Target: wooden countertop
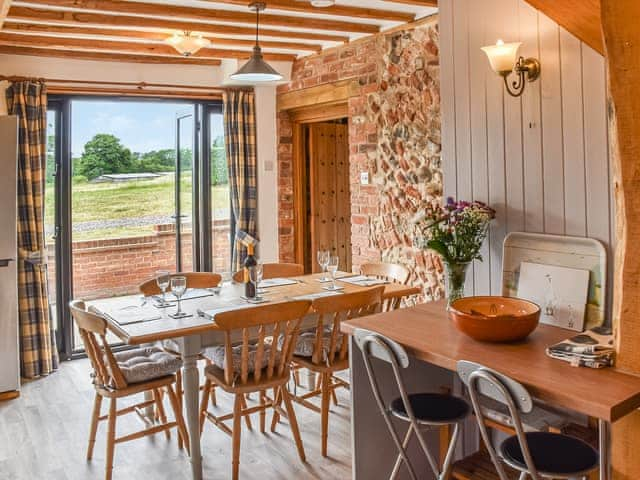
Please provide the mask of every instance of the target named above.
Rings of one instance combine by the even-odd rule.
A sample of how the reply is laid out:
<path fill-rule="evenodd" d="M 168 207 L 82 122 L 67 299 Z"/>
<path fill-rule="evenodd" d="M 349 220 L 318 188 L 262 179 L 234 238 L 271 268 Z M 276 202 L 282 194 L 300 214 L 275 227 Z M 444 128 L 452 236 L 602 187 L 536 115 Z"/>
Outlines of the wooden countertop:
<path fill-rule="evenodd" d="M 444 302 L 440 301 L 348 321 L 342 324 L 342 332 L 352 333 L 355 328 L 364 328 L 382 334 L 403 345 L 412 356 L 429 363 L 454 371 L 458 360 L 474 361 L 501 372 L 524 384 L 534 396 L 548 403 L 608 421 L 614 421 L 626 415 L 640 406 L 640 378 L 611 368 L 602 369 L 576 368 L 562 361 L 552 359 L 545 354 L 546 347 L 570 337 L 574 332 L 542 324 L 525 341 L 512 344 L 495 344 L 478 342 L 458 331 L 452 322 L 448 319 Z"/>

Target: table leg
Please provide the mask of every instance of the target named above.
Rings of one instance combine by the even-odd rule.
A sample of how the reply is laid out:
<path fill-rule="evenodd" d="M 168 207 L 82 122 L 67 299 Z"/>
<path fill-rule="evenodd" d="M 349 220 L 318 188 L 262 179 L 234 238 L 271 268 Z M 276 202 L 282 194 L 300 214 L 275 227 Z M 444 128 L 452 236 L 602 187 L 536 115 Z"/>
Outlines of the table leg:
<path fill-rule="evenodd" d="M 197 366 L 197 362 L 200 351 L 200 338 L 196 336 L 186 337 L 182 340 L 183 374 L 183 381 L 185 416 L 186 424 L 189 436 L 191 457 L 192 475 L 193 480 L 201 480 L 203 475 L 201 451 L 200 438 L 198 392 L 199 394 L 199 374 Z"/>
<path fill-rule="evenodd" d="M 610 423 L 602 419 L 598 419 L 599 445 L 599 457 L 600 455 L 599 476 L 600 480 L 611 480 L 610 449 L 611 440 L 610 437 Z"/>

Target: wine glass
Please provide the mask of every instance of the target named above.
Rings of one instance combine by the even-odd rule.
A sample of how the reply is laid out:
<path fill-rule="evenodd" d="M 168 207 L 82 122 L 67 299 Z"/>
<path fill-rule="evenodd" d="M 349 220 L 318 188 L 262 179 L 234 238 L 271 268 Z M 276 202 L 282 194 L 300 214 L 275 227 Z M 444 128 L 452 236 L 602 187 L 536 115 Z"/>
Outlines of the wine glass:
<path fill-rule="evenodd" d="M 170 316 L 173 318 L 180 318 L 188 316 L 181 308 L 181 298 L 186 291 L 187 285 L 187 281 L 186 277 L 182 276 L 173 276 L 170 281 L 172 293 L 176 296 L 177 300 L 177 305 L 178 309 L 176 313 Z"/>
<path fill-rule="evenodd" d="M 317 254 L 317 261 L 322 271 L 323 275 L 319 281 L 326 281 L 328 280 L 326 276 L 327 266 L 329 262 L 329 258 L 330 254 L 329 250 L 318 249 Z"/>
<path fill-rule="evenodd" d="M 170 306 L 170 303 L 166 301 L 166 292 L 170 285 L 171 276 L 169 271 L 163 270 L 159 270 L 155 272 L 156 283 L 162 292 L 161 302 L 157 306 L 160 308 L 164 308 Z"/>
<path fill-rule="evenodd" d="M 337 288 L 335 281 L 335 277 L 338 270 L 339 262 L 339 257 L 334 255 L 330 255 L 327 266 L 329 272 L 331 276 L 332 285 L 330 286 L 331 290 L 336 290 Z"/>
<path fill-rule="evenodd" d="M 255 290 L 256 294 L 254 298 L 255 301 L 259 301 L 262 300 L 261 293 L 264 293 L 259 289 L 259 285 L 262 280 L 263 274 L 263 266 L 261 262 L 259 262 L 249 270 L 249 279 L 255 286 Z"/>

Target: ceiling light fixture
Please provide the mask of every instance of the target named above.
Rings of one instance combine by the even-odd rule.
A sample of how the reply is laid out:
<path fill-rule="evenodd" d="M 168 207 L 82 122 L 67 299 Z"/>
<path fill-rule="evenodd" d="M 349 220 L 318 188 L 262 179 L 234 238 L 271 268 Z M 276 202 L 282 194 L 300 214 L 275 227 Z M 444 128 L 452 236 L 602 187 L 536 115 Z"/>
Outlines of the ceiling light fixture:
<path fill-rule="evenodd" d="M 259 43 L 259 13 L 266 8 L 266 4 L 261 2 L 256 2 L 249 5 L 249 9 L 256 12 L 256 44 L 253 49 L 253 52 L 249 60 L 236 72 L 230 76 L 231 79 L 241 81 L 251 82 L 255 83 L 282 80 L 283 76 L 279 73 L 264 60 Z"/>
<path fill-rule="evenodd" d="M 201 48 L 209 46 L 212 42 L 208 39 L 204 38 L 200 35 L 194 35 L 190 32 L 187 31 L 183 33 L 175 33 L 164 41 L 174 48 L 182 55 L 186 57 L 193 55 L 198 52 Z"/>
<path fill-rule="evenodd" d="M 326 8 L 334 5 L 335 4 L 335 0 L 311 0 L 310 2 L 313 7 L 320 8 Z"/>

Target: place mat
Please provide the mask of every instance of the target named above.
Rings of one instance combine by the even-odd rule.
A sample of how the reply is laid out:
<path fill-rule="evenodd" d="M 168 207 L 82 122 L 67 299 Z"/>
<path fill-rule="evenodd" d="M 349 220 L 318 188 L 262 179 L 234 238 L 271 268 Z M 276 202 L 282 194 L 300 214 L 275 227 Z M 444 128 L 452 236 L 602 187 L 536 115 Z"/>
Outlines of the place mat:
<path fill-rule="evenodd" d="M 271 279 L 262 280 L 259 284 L 259 288 L 266 288 L 282 286 L 293 285 L 299 282 L 296 280 L 285 278 L 273 278 Z"/>
<path fill-rule="evenodd" d="M 388 281 L 374 277 L 371 277 L 363 275 L 358 275 L 342 278 L 336 279 L 341 282 L 352 284 L 358 286 L 368 286 L 381 285 L 389 283 Z"/>
<path fill-rule="evenodd" d="M 214 292 L 208 289 L 202 289 L 195 288 L 191 289 L 187 289 L 180 300 L 187 300 L 201 298 L 214 295 Z M 167 292 L 165 299 L 169 303 L 177 303 L 177 297 L 171 292 Z M 160 294 L 158 295 L 153 295 L 152 297 L 155 301 L 159 303 L 162 299 L 162 295 Z"/>
<path fill-rule="evenodd" d="M 216 314 L 230 311 L 256 307 L 260 303 L 249 303 L 243 299 L 236 299 L 242 302 L 240 303 L 236 302 L 206 310 L 202 310 L 198 309 L 197 314 L 210 320 L 215 321 Z"/>
<path fill-rule="evenodd" d="M 161 320 L 162 316 L 150 311 L 142 306 L 133 305 L 122 307 L 115 309 L 99 310 L 94 307 L 90 306 L 88 310 L 99 315 L 105 315 L 120 325 L 127 325 L 157 320 Z"/>
<path fill-rule="evenodd" d="M 343 292 L 341 291 L 323 291 L 325 292 L 321 292 L 303 295 L 292 297 L 292 300 L 313 300 L 319 298 L 338 295 L 343 294 Z"/>

